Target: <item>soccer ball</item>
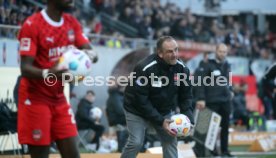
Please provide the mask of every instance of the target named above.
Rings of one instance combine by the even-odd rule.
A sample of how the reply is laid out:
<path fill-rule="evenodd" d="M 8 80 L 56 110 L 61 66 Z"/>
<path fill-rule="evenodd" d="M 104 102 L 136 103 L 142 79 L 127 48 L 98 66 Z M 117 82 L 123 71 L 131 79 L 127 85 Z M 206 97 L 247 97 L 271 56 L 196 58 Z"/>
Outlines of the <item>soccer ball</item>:
<path fill-rule="evenodd" d="M 117 141 L 112 139 L 112 140 L 109 141 L 109 148 L 111 151 L 112 152 L 116 152 L 118 149 L 118 142 Z"/>
<path fill-rule="evenodd" d="M 171 130 L 176 132 L 178 137 L 184 136 L 188 136 L 190 134 L 191 124 L 191 123 L 189 119 L 186 115 L 180 114 L 176 114 L 171 117 L 171 121 L 172 119 L 173 121 L 169 126 Z"/>
<path fill-rule="evenodd" d="M 100 119 L 102 116 L 102 110 L 101 109 L 97 107 L 93 107 L 90 111 L 90 117 L 93 119 L 98 119 L 96 118 Z"/>
<path fill-rule="evenodd" d="M 63 53 L 63 55 L 59 58 L 58 67 L 60 70 L 63 69 L 68 69 L 69 73 L 75 76 L 86 76 L 90 73 L 92 69 L 91 67 L 92 63 L 90 59 L 87 54 L 83 51 L 76 48 L 71 48 L 69 49 Z"/>
<path fill-rule="evenodd" d="M 116 140 L 112 139 L 105 139 L 107 140 L 102 140 L 101 145 L 100 149 L 101 148 L 102 148 L 109 152 L 109 153 L 112 152 L 116 152 L 118 149 L 118 142 Z"/>

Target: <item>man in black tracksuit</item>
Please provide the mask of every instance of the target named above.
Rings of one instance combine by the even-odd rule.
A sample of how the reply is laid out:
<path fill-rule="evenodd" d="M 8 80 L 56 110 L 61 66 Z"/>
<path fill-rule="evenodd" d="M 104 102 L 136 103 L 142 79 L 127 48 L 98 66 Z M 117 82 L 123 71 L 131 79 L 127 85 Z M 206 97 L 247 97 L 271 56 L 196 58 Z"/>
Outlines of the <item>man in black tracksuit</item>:
<path fill-rule="evenodd" d="M 177 158 L 177 144 L 176 133 L 170 130 L 169 125 L 171 123 L 170 116 L 174 114 L 177 106 L 180 108 L 181 113 L 186 115 L 193 124 L 193 115 L 191 107 L 192 97 L 191 85 L 189 79 L 189 70 L 182 62 L 178 60 L 178 46 L 175 40 L 169 36 L 164 36 L 159 39 L 157 43 L 157 54 L 150 55 L 135 67 L 133 76 L 125 90 L 125 94 L 124 105 L 129 136 L 128 141 L 120 158 L 135 158 L 137 155 L 143 143 L 146 127 L 150 126 L 155 128 L 157 133 L 159 136 L 162 143 L 163 151 L 163 158 Z M 150 79 L 151 74 L 155 75 L 154 80 Z M 165 77 L 167 80 L 167 85 Z"/>
<path fill-rule="evenodd" d="M 230 64 L 226 61 L 227 51 L 227 46 L 224 44 L 219 44 L 216 48 L 215 59 L 210 59 L 206 62 L 202 62 L 197 69 L 194 75 L 197 84 L 200 79 L 201 81 L 201 86 L 195 86 L 194 91 L 195 89 L 196 108 L 202 110 L 205 106 L 221 115 L 222 119 L 221 124 L 221 148 L 222 156 L 232 156 L 228 150 L 228 138 L 229 118 L 231 109 L 230 104 L 232 96 L 233 95 L 230 89 L 229 82 L 230 68 Z M 220 81 L 220 86 L 218 82 L 219 78 L 225 78 L 224 82 Z M 207 76 L 213 78 L 213 85 L 211 85 L 211 79 L 206 79 Z M 195 148 L 196 152 L 197 151 L 199 143 Z M 201 157 L 207 155 L 197 155 Z M 206 83 L 203 82 L 205 77 Z"/>

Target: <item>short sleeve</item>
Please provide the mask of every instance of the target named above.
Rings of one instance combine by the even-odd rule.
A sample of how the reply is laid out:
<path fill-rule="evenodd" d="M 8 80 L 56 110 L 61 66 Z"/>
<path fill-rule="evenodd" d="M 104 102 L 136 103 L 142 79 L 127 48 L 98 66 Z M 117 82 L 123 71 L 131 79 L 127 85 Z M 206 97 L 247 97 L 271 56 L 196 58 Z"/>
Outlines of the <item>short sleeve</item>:
<path fill-rule="evenodd" d="M 18 39 L 20 43 L 20 47 L 19 49 L 21 57 L 22 55 L 31 56 L 35 56 L 37 51 L 37 46 L 38 40 L 37 42 L 38 37 L 38 33 L 35 25 L 32 21 L 28 19 L 23 25 L 19 33 Z"/>
<path fill-rule="evenodd" d="M 74 26 L 76 41 L 75 39 L 75 44 L 77 47 L 81 47 L 82 45 L 87 44 L 89 43 L 89 39 L 85 36 L 82 30 L 82 28 L 80 24 L 77 20 L 78 19 L 73 18 L 74 24 L 76 26 Z"/>

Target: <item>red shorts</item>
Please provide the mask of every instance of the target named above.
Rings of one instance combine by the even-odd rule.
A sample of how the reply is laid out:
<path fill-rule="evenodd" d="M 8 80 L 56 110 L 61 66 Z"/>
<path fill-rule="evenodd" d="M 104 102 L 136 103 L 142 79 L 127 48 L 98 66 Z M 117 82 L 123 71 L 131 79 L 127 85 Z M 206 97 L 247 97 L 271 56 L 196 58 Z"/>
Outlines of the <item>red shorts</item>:
<path fill-rule="evenodd" d="M 53 141 L 67 138 L 77 136 L 77 130 L 73 112 L 72 110 L 66 101 L 57 103 L 50 104 L 46 102 L 43 102 L 43 98 L 40 102 L 29 99 L 23 94 L 21 96 L 19 93 L 18 117 L 18 135 L 20 144 L 39 145 L 49 145 Z"/>

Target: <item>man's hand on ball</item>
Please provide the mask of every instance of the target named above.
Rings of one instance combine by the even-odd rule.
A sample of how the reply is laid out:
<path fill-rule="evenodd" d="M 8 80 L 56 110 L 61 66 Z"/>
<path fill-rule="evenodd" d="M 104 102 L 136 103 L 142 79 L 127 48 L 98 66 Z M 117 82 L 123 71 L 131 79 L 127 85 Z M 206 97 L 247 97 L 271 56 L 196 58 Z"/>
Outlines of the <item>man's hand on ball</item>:
<path fill-rule="evenodd" d="M 48 72 L 50 74 L 54 74 L 57 78 L 61 78 L 63 73 L 67 73 L 68 71 L 68 69 L 64 68 L 59 68 L 58 63 L 59 65 L 59 61 L 58 61 L 54 64 L 55 65 L 51 67 Z"/>
<path fill-rule="evenodd" d="M 83 51 L 87 54 L 92 62 L 95 63 L 98 61 L 98 56 L 97 52 L 91 49 L 84 49 Z"/>
<path fill-rule="evenodd" d="M 166 118 L 163 122 L 163 127 L 168 134 L 174 137 L 177 135 L 177 131 L 174 131 L 170 129 L 169 124 L 173 122 L 173 120 L 167 119 Z"/>

